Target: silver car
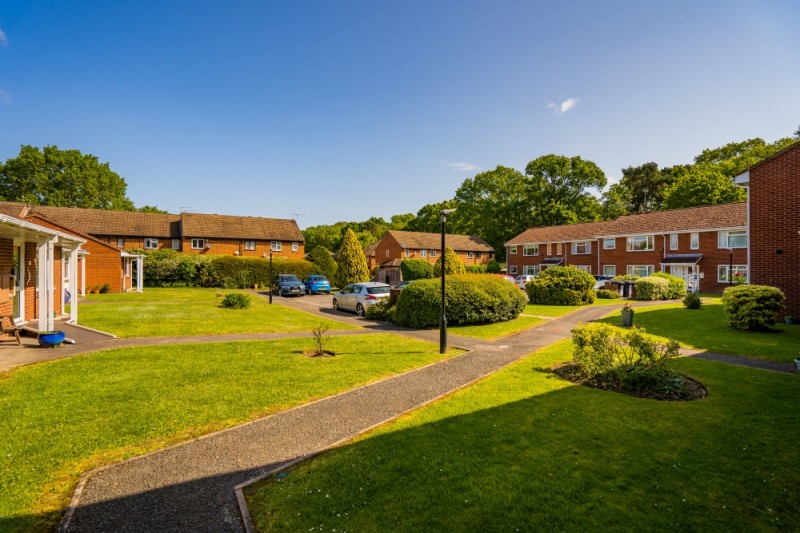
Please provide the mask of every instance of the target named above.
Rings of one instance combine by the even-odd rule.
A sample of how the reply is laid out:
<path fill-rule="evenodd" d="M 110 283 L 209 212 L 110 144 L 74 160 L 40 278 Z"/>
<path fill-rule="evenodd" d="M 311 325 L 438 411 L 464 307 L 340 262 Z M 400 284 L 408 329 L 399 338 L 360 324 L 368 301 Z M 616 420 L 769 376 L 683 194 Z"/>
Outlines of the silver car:
<path fill-rule="evenodd" d="M 385 283 L 375 282 L 362 282 L 349 284 L 333 297 L 333 306 L 335 310 L 343 309 L 355 311 L 358 316 L 364 316 L 367 308 L 374 304 L 389 299 L 391 286 Z"/>
<path fill-rule="evenodd" d="M 534 275 L 523 275 L 519 275 L 515 280 L 515 284 L 521 289 L 525 290 L 528 282 L 536 278 Z"/>

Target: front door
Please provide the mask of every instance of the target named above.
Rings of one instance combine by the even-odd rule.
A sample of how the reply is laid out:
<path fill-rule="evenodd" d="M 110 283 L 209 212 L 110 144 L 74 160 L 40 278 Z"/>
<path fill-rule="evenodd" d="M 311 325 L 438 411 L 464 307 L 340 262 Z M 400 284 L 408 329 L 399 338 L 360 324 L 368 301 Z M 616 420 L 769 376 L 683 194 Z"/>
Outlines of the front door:
<path fill-rule="evenodd" d="M 681 266 L 671 265 L 671 275 L 684 279 L 685 284 L 687 292 L 693 292 L 694 288 L 693 278 L 691 268 L 687 266 Z"/>

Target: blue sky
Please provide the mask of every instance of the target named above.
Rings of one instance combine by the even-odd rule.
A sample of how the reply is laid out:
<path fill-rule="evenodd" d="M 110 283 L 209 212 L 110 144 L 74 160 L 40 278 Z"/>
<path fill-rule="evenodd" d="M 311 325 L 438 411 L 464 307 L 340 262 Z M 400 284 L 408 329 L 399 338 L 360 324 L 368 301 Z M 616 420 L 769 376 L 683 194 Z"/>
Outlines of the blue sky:
<path fill-rule="evenodd" d="M 0 5 L 0 160 L 16 156 L 22 144 L 78 149 L 97 156 L 128 181 L 128 194 L 136 205 L 152 204 L 175 213 L 186 208 L 199 212 L 288 218 L 299 212 L 300 227 L 417 211 L 422 205 L 451 198 L 463 180 L 499 164 L 523 169 L 528 161 L 551 152 L 595 161 L 613 183 L 623 167 L 655 161 L 662 166 L 688 162 L 703 149 L 758 136 L 770 141 L 793 134 L 800 123 L 800 8 L 797 1 L 551 2 L 515 1 L 184 1 L 3 1 Z"/>

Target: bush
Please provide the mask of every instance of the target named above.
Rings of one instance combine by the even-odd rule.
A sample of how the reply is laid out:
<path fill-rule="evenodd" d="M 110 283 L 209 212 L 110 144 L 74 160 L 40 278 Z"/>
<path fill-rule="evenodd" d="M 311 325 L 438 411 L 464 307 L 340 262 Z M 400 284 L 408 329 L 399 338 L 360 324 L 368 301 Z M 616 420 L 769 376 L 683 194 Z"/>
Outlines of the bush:
<path fill-rule="evenodd" d="M 524 295 L 512 284 L 499 277 L 466 274 L 446 278 L 446 299 L 448 324 L 459 325 L 492 323 L 510 320 L 519 316 L 526 304 Z M 424 328 L 438 325 L 440 318 L 440 279 L 421 280 L 409 285 L 400 293 L 393 320 L 398 324 L 414 328 Z"/>
<path fill-rule="evenodd" d="M 625 274 L 621 274 L 613 277 L 612 279 L 618 281 L 635 281 L 637 280 L 641 278 L 638 276 Z"/>
<path fill-rule="evenodd" d="M 388 300 L 384 301 L 381 301 L 368 307 L 365 313 L 365 317 L 372 320 L 388 321 L 392 320 L 394 314 L 396 309 L 396 306 L 390 304 Z"/>
<path fill-rule="evenodd" d="M 308 255 L 306 259 L 313 263 L 317 271 L 312 273 L 325 275 L 329 280 L 333 280 L 337 269 L 337 265 L 329 250 L 323 246 L 317 245 Z"/>
<path fill-rule="evenodd" d="M 527 283 L 526 289 L 530 302 L 534 304 L 553 305 L 583 305 L 593 303 L 595 298 L 594 286 L 596 281 L 591 274 L 572 266 L 565 267 L 551 267 L 540 273 L 538 277 Z"/>
<path fill-rule="evenodd" d="M 246 294 L 240 293 L 227 293 L 221 303 L 222 308 L 235 309 L 242 309 L 246 308 L 250 306 L 250 296 Z"/>
<path fill-rule="evenodd" d="M 741 330 L 764 330 L 775 324 L 778 311 L 782 308 L 785 296 L 782 291 L 774 287 L 759 285 L 739 285 L 724 289 L 722 300 L 725 313 L 729 323 L 733 328 Z"/>
<path fill-rule="evenodd" d="M 499 262 L 494 259 L 490 259 L 486 266 L 486 273 L 499 274 L 502 272 L 502 266 Z"/>
<path fill-rule="evenodd" d="M 466 274 L 466 268 L 460 257 L 448 246 L 446 246 L 444 251 L 437 260 L 434 265 L 434 277 L 441 277 L 441 271 L 442 259 L 446 258 L 446 275 L 451 275 Z"/>
<path fill-rule="evenodd" d="M 487 265 L 466 265 L 465 268 L 467 273 L 478 274 L 488 273 L 487 272 Z"/>
<path fill-rule="evenodd" d="M 421 259 L 405 259 L 401 262 L 400 267 L 403 281 L 433 278 L 433 264 Z"/>
<path fill-rule="evenodd" d="M 205 256 L 181 253 L 170 249 L 163 249 L 154 252 L 148 251 L 138 252 L 144 255 L 143 265 L 144 285 L 148 287 L 203 287 L 214 286 L 210 278 L 208 270 L 212 258 Z"/>
<path fill-rule="evenodd" d="M 662 272 L 656 272 L 652 276 L 662 278 L 668 280 L 668 285 L 665 296 L 665 299 L 678 299 L 683 298 L 686 294 L 686 284 L 683 278 Z"/>
<path fill-rule="evenodd" d="M 659 277 L 649 276 L 647 277 L 640 278 L 635 282 L 636 294 L 636 299 L 641 300 L 664 300 L 668 291 L 669 283 L 666 279 Z"/>
<path fill-rule="evenodd" d="M 617 299 L 621 298 L 621 297 L 618 291 L 606 289 L 600 289 L 596 291 L 596 298 L 601 299 Z"/>
<path fill-rule="evenodd" d="M 692 293 L 686 294 L 682 301 L 685 307 L 689 309 L 700 309 L 702 306 L 702 301 L 700 296 L 696 293 Z"/>

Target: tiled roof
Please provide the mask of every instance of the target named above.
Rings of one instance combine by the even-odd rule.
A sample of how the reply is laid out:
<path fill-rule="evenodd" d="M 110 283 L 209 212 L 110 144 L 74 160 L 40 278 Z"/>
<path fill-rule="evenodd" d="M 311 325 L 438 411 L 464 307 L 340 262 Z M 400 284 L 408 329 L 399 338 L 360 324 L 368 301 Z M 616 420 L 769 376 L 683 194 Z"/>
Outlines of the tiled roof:
<path fill-rule="evenodd" d="M 0 214 L 11 216 L 17 218 L 22 218 L 26 207 L 26 204 L 18 202 L 14 202 L 0 201 Z"/>
<path fill-rule="evenodd" d="M 733 203 L 654 212 L 639 214 L 626 215 L 612 221 L 605 221 L 556 226 L 532 228 L 508 241 L 505 245 L 521 245 L 527 243 L 566 242 L 593 239 L 597 237 L 604 237 L 668 232 L 706 230 L 729 228 L 745 228 L 747 223 L 746 203 Z"/>
<path fill-rule="evenodd" d="M 57 224 L 67 228 L 71 228 L 90 235 L 151 237 L 156 238 L 180 238 L 180 215 L 76 208 L 45 206 L 30 206 L 30 213 L 37 213 Z"/>
<path fill-rule="evenodd" d="M 389 232 L 403 248 L 416 249 L 435 249 L 437 250 L 441 248 L 441 234 L 435 233 L 400 231 L 390 230 Z M 491 252 L 495 250 L 479 237 L 462 235 L 446 234 L 446 245 L 455 251 L 466 251 Z"/>
<path fill-rule="evenodd" d="M 227 238 L 236 239 L 273 240 L 304 242 L 303 236 L 296 221 L 292 219 L 278 219 L 255 217 L 220 215 L 213 214 L 181 213 L 183 237 Z"/>
<path fill-rule="evenodd" d="M 374 257 L 375 255 L 375 251 L 378 243 L 374 243 L 374 244 L 369 245 L 364 248 L 364 253 L 366 257 Z"/>

